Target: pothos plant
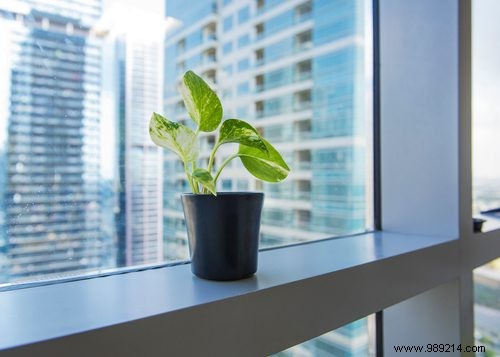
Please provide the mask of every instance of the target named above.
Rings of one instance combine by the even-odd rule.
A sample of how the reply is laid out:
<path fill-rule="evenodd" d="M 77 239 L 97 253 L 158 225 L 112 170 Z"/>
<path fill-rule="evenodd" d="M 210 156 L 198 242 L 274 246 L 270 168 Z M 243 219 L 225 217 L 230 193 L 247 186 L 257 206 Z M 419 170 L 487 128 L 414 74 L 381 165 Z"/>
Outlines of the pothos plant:
<path fill-rule="evenodd" d="M 183 163 L 188 182 L 194 194 L 210 194 L 217 195 L 216 183 L 224 167 L 233 159 L 239 158 L 246 169 L 256 178 L 269 182 L 280 182 L 288 176 L 290 169 L 278 151 L 260 135 L 258 131 L 248 123 L 240 119 L 229 119 L 222 121 L 223 109 L 220 101 L 217 95 L 204 80 L 192 71 L 187 71 L 181 80 L 180 90 L 187 112 L 196 125 L 194 130 L 183 124 L 171 121 L 159 114 L 153 113 L 150 121 L 149 130 L 151 138 L 156 145 L 169 149 L 177 154 Z M 198 167 L 199 149 L 199 132 L 213 132 L 219 129 L 218 137 L 209 157 L 207 168 Z M 238 150 L 223 161 L 215 171 L 214 162 L 217 151 L 221 146 L 228 143 L 239 143 Z"/>

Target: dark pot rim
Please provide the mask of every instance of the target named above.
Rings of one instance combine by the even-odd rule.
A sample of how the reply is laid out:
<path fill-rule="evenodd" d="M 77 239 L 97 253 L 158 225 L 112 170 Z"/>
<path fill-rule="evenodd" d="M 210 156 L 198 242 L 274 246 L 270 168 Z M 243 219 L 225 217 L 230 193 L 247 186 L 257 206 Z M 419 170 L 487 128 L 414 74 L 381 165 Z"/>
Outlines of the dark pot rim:
<path fill-rule="evenodd" d="M 203 197 L 207 197 L 207 196 L 211 197 L 228 196 L 263 196 L 264 194 L 263 192 L 251 191 L 241 191 L 229 192 L 225 191 L 227 192 L 217 192 L 217 196 L 215 196 L 211 194 L 197 194 L 185 192 L 186 193 L 181 193 L 181 196 L 192 197 L 198 196 Z"/>

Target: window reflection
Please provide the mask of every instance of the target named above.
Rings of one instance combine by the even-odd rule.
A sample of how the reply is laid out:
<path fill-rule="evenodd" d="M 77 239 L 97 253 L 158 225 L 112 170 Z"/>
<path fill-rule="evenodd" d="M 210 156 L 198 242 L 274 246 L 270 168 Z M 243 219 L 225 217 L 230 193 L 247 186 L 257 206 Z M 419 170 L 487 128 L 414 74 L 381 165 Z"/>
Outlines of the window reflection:
<path fill-rule="evenodd" d="M 475 303 L 474 307 L 475 323 L 475 331 L 476 345 L 485 347 L 486 352 L 478 355 L 491 356 L 496 356 L 500 355 L 500 258 L 474 270 L 474 291 Z"/>
<path fill-rule="evenodd" d="M 497 45 L 500 35 L 500 26 L 496 16 L 500 10 L 500 2 L 493 0 L 473 1 L 473 26 L 472 30 L 473 44 L 472 52 L 473 64 L 472 68 L 473 94 L 472 100 L 473 108 L 473 119 L 472 123 L 473 135 L 473 213 L 476 218 L 485 220 L 482 229 L 484 231 L 500 228 L 500 163 L 498 159 L 500 155 L 500 147 L 497 142 L 500 135 L 500 104 L 498 100 L 500 93 L 500 51 Z"/>
<path fill-rule="evenodd" d="M 375 357 L 374 320 L 374 315 L 368 317 L 361 319 L 320 336 L 273 355 L 275 357 Z"/>

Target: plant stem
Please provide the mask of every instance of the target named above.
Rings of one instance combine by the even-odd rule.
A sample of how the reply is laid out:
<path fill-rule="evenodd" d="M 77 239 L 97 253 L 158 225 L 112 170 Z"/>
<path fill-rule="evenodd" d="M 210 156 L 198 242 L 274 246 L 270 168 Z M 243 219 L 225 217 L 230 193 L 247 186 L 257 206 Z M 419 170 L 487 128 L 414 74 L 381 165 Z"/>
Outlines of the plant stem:
<path fill-rule="evenodd" d="M 191 167 L 193 173 L 196 169 L 196 163 L 194 160 L 192 163 L 191 161 Z M 193 186 L 195 186 L 197 192 L 194 193 L 200 193 L 198 184 L 193 181 Z M 201 187 L 201 193 L 207 193 L 205 188 L 203 187 Z"/>
<path fill-rule="evenodd" d="M 209 161 L 207 169 L 207 170 L 210 174 L 212 169 L 214 158 L 215 158 L 215 154 L 220 145 L 221 144 L 216 144 L 213 149 L 210 155 Z"/>
<path fill-rule="evenodd" d="M 184 162 L 185 173 L 186 173 L 189 185 L 190 185 L 191 189 L 194 194 L 198 193 L 198 191 L 192 179 L 192 177 L 189 172 L 188 167 L 186 162 Z"/>
<path fill-rule="evenodd" d="M 219 168 L 215 176 L 214 177 L 214 184 L 216 184 L 218 178 L 221 173 L 222 169 L 233 159 L 239 156 L 237 155 L 239 154 L 236 154 L 232 155 L 227 158 L 223 162 Z"/>

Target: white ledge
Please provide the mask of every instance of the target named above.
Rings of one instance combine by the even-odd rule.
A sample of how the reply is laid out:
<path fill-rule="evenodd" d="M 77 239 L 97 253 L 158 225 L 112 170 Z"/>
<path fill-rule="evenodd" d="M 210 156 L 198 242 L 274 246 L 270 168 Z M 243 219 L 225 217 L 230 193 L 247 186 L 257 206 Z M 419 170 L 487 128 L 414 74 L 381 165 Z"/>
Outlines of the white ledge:
<path fill-rule="evenodd" d="M 44 355 L 98 356 L 103 355 L 135 356 L 140 355 L 204 355 L 232 356 L 238 348 L 238 356 L 262 355 L 276 352 L 379 310 L 456 277 L 458 273 L 458 241 L 450 237 L 420 236 L 383 232 L 375 232 L 260 252 L 258 273 L 252 278 L 234 282 L 215 282 L 198 279 L 192 275 L 188 264 L 104 277 L 2 292 L 0 296 L 0 349 L 5 356 Z M 273 339 L 272 332 L 287 324 L 296 324 L 287 338 Z M 425 259 L 426 266 L 413 264 L 413 257 L 416 263 Z"/>

